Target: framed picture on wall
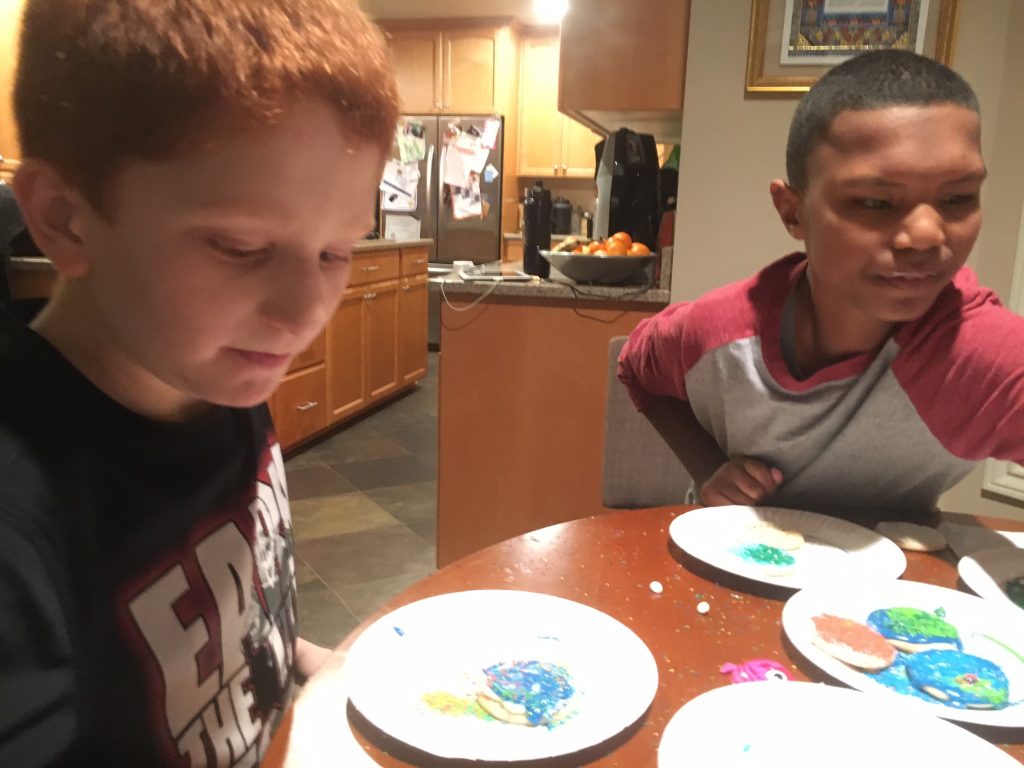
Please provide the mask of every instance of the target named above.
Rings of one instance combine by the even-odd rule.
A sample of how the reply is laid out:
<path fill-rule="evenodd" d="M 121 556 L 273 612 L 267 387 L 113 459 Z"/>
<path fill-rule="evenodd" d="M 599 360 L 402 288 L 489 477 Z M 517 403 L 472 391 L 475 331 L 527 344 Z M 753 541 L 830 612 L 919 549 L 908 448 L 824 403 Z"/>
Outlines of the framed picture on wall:
<path fill-rule="evenodd" d="M 946 64 L 951 63 L 959 4 L 959 0 L 752 0 L 746 76 L 746 93 L 756 95 L 801 95 L 830 67 L 861 52 L 883 48 L 898 48 L 916 51 Z"/>

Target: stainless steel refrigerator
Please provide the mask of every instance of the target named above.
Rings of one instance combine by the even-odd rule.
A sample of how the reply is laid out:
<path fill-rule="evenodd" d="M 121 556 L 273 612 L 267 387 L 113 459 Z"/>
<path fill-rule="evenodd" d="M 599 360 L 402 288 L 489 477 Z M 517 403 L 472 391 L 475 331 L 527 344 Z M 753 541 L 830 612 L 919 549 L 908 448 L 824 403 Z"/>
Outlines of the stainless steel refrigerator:
<path fill-rule="evenodd" d="M 459 260 L 485 263 L 500 260 L 503 119 L 493 115 L 404 115 L 400 120 L 391 157 L 381 184 L 378 231 L 385 239 L 406 239 L 415 236 L 434 240 L 429 262 L 447 264 Z"/>

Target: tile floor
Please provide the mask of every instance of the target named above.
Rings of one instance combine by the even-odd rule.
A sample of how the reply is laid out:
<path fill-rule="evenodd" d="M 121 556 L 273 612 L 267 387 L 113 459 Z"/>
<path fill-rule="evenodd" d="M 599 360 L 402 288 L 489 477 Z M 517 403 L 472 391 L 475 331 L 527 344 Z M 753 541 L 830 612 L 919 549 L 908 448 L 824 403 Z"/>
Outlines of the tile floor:
<path fill-rule="evenodd" d="M 437 388 L 437 353 L 429 354 L 428 374 L 414 390 L 285 461 L 295 541 L 300 635 L 327 648 L 335 646 L 381 604 L 436 568 Z"/>

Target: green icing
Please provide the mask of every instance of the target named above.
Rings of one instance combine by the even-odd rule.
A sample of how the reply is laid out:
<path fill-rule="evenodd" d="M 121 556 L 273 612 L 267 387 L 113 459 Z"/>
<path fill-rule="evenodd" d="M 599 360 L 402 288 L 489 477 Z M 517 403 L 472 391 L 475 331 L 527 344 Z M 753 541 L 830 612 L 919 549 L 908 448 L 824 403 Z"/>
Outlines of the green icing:
<path fill-rule="evenodd" d="M 785 551 L 779 548 L 764 544 L 745 546 L 739 553 L 744 559 L 761 564 L 776 565 L 791 565 L 795 563 L 794 557 Z"/>
<path fill-rule="evenodd" d="M 1006 582 L 1003 586 L 1006 593 L 1010 600 L 1014 602 L 1018 607 L 1024 608 L 1024 576 L 1020 576 Z"/>
<path fill-rule="evenodd" d="M 1008 692 L 1004 689 L 998 687 L 994 687 L 991 680 L 985 679 L 966 679 L 964 675 L 955 681 L 959 688 L 985 701 L 994 708 L 1002 708 L 1006 703 L 1008 699 Z"/>
<path fill-rule="evenodd" d="M 956 628 L 935 614 L 914 608 L 901 608 L 891 608 L 886 611 L 890 622 L 890 629 L 896 636 L 905 637 L 958 638 L 959 634 Z"/>

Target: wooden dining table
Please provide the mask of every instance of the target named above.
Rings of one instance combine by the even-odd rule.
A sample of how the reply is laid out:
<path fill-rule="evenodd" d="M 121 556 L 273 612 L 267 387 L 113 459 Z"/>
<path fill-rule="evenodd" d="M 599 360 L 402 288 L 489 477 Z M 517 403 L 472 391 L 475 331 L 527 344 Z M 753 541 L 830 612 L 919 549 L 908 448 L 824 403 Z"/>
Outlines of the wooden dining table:
<path fill-rule="evenodd" d="M 403 605 L 432 596 L 467 590 L 508 589 L 542 592 L 586 604 L 613 617 L 637 634 L 649 648 L 658 666 L 659 685 L 650 708 L 634 725 L 583 752 L 515 765 L 519 766 L 589 766 L 639 768 L 656 765 L 659 742 L 670 718 L 683 704 L 710 689 L 730 684 L 730 678 L 719 670 L 722 665 L 760 658 L 774 660 L 785 666 L 796 680 L 834 682 L 804 659 L 786 639 L 781 623 L 783 604 L 793 590 L 753 581 L 711 567 L 687 555 L 670 540 L 669 525 L 675 517 L 693 508 L 679 506 L 610 512 L 562 523 L 514 537 L 461 558 L 419 581 L 384 605 L 341 643 L 322 670 L 307 683 L 273 739 L 262 766 L 385 766 L 475 766 L 483 768 L 487 763 L 436 758 L 393 739 L 373 726 L 348 702 L 345 654 L 361 631 L 387 613 Z M 948 549 L 935 553 L 907 552 L 907 568 L 902 578 L 954 589 L 963 587 L 958 580 L 955 555 Z M 970 729 L 1024 763 L 1024 729 L 989 728 L 971 725 Z M 1024 530 L 1024 523 L 1000 519 L 953 516 L 956 521 L 998 530 Z M 697 607 L 706 602 L 706 613 Z"/>

